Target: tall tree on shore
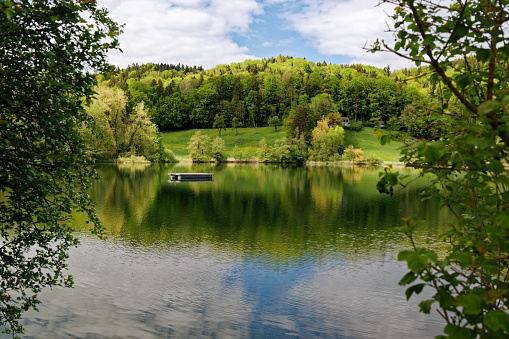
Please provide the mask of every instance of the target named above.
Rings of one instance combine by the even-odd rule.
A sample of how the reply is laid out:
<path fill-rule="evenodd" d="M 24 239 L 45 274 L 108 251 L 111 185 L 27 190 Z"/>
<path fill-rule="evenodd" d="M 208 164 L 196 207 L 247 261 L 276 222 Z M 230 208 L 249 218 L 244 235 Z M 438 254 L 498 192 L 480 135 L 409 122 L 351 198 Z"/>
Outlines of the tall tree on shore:
<path fill-rule="evenodd" d="M 0 205 L 0 327 L 16 336 L 24 331 L 20 321 L 23 312 L 40 304 L 37 295 L 46 286 L 72 286 L 72 278 L 65 274 L 68 249 L 78 244 L 77 238 L 73 235 L 69 221 L 74 210 L 86 213 L 96 234 L 102 229 L 89 196 L 89 179 L 93 174 L 90 158 L 78 129 L 81 124 L 92 125 L 93 121 L 83 108 L 93 97 L 96 78 L 88 72 L 113 70 L 106 62 L 106 52 L 117 47 L 120 27 L 108 17 L 107 11 L 97 7 L 96 1 L 58 0 L 19 0 L 15 2 L 0 0 L 0 129 L 2 136 L 0 147 L 0 190 L 5 196 Z"/>

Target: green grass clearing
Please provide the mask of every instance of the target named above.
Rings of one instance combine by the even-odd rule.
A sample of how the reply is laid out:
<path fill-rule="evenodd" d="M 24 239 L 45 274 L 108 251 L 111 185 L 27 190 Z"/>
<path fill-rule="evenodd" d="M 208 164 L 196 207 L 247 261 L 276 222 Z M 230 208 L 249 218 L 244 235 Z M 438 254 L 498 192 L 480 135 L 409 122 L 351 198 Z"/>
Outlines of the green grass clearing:
<path fill-rule="evenodd" d="M 400 157 L 399 150 L 404 144 L 400 142 L 393 141 L 382 146 L 375 133 L 375 128 L 371 128 L 365 127 L 362 131 L 358 132 L 346 131 L 344 143 L 345 148 L 352 144 L 356 148 L 360 148 L 364 151 L 363 157 L 365 158 L 372 154 L 373 154 L 381 158 L 386 162 L 398 162 Z"/>
<path fill-rule="evenodd" d="M 255 156 L 260 141 L 264 136 L 269 144 L 273 144 L 276 140 L 286 136 L 279 126 L 277 133 L 275 132 L 274 127 L 258 127 L 257 130 L 254 128 L 239 128 L 237 136 L 234 128 L 228 128 L 221 131 L 221 137 L 225 142 L 228 156 L 236 144 L 241 149 L 249 149 L 251 153 Z M 187 147 L 191 137 L 196 133 L 197 129 L 191 130 L 162 132 L 162 141 L 165 147 L 169 148 L 178 157 L 187 157 L 188 154 Z M 207 135 L 213 140 L 219 135 L 217 129 L 201 129 L 203 135 Z"/>
<path fill-rule="evenodd" d="M 228 156 L 236 144 L 241 149 L 248 149 L 255 158 L 259 142 L 264 137 L 270 145 L 274 144 L 275 140 L 285 136 L 285 132 L 279 127 L 276 133 L 273 127 L 259 127 L 256 131 L 255 128 L 238 128 L 238 135 L 235 135 L 235 129 L 231 128 L 221 131 L 221 138 L 225 141 L 225 145 L 227 149 Z M 399 149 L 403 144 L 399 142 L 392 142 L 383 146 L 380 143 L 375 133 L 375 128 L 365 128 L 359 132 L 346 131 L 345 136 L 345 147 L 352 145 L 356 148 L 361 148 L 364 152 L 364 157 L 374 154 L 387 162 L 397 162 L 399 158 Z M 191 137 L 198 129 L 189 130 L 162 132 L 162 141 L 165 147 L 169 148 L 180 159 L 186 158 L 188 154 L 187 147 Z M 202 134 L 209 135 L 212 140 L 218 136 L 218 131 L 215 129 L 201 129 Z"/>

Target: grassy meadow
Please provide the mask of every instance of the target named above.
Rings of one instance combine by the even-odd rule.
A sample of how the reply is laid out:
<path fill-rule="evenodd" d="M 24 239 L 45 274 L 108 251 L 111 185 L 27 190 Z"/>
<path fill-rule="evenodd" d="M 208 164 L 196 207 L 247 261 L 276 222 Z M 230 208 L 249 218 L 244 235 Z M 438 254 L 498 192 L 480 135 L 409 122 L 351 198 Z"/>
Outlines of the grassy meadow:
<path fill-rule="evenodd" d="M 255 158 L 259 141 L 264 137 L 270 145 L 274 144 L 275 140 L 285 136 L 285 132 L 279 127 L 276 133 L 273 127 L 260 127 L 256 130 L 255 128 L 239 128 L 237 136 L 234 128 L 228 128 L 221 131 L 221 138 L 224 140 L 228 156 L 236 144 L 241 149 L 248 149 Z M 376 136 L 374 128 L 366 128 L 359 132 L 346 131 L 345 138 L 345 147 L 352 145 L 356 148 L 361 148 L 364 152 L 364 157 L 374 154 L 382 159 L 386 162 L 397 162 L 399 157 L 399 149 L 403 143 L 395 142 L 382 146 Z M 184 160 L 187 156 L 187 146 L 192 136 L 197 130 L 189 130 L 162 132 L 162 139 L 164 146 L 172 150 L 179 160 Z M 202 134 L 208 135 L 213 139 L 219 135 L 217 129 L 202 129 Z"/>

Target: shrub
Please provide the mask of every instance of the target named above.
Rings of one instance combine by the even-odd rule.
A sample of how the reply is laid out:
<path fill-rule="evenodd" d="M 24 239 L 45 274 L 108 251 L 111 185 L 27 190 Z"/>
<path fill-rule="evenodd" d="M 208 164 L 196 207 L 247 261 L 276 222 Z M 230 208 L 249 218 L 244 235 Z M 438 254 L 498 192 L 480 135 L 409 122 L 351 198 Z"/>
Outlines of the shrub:
<path fill-rule="evenodd" d="M 249 161 L 251 157 L 251 151 L 250 153 L 249 149 L 241 149 L 236 145 L 235 145 L 231 153 L 231 157 L 235 159 L 236 161 L 241 162 L 245 162 Z"/>
<path fill-rule="evenodd" d="M 213 140 L 212 145 L 212 157 L 218 162 L 224 162 L 226 159 L 225 151 L 226 151 L 225 143 L 223 139 L 219 137 L 217 137 Z"/>
<path fill-rule="evenodd" d="M 117 160 L 118 163 L 128 164 L 143 163 L 152 163 L 143 156 L 130 155 L 129 157 L 119 157 Z"/>
<path fill-rule="evenodd" d="M 383 159 L 373 154 L 372 154 L 366 158 L 366 161 L 368 165 L 379 165 L 383 163 Z"/>
<path fill-rule="evenodd" d="M 328 161 L 334 162 L 338 162 L 342 159 L 341 155 L 338 154 L 340 153 L 335 153 L 333 156 L 329 157 Z"/>
<path fill-rule="evenodd" d="M 364 127 L 364 125 L 362 121 L 355 121 L 346 126 L 343 127 L 347 130 L 348 130 L 356 132 L 362 131 Z"/>
<path fill-rule="evenodd" d="M 264 137 L 259 143 L 258 158 L 259 162 L 276 163 L 304 163 L 307 157 L 307 148 L 303 134 L 299 139 L 292 139 L 288 140 L 284 137 L 275 141 L 274 146 L 268 145 Z"/>
<path fill-rule="evenodd" d="M 364 162 L 363 153 L 364 152 L 360 149 L 356 149 L 352 146 L 354 145 L 349 145 L 349 147 L 344 151 L 343 155 L 343 159 L 349 160 L 355 163 L 360 163 Z"/>

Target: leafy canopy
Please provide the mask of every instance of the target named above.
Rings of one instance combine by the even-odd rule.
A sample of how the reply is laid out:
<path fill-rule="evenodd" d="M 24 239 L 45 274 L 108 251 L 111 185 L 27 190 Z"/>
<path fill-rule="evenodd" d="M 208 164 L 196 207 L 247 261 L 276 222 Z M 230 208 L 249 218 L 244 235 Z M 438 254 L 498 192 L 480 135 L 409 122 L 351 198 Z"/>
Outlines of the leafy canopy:
<path fill-rule="evenodd" d="M 381 2 L 394 5 L 395 44 L 391 47 L 383 41 L 376 41 L 372 51 L 385 49 L 419 64 L 429 64 L 429 77 L 438 84 L 433 106 L 422 108 L 447 121 L 447 127 L 437 139 L 410 141 L 402 151 L 402 160 L 409 166 L 420 169 L 422 175 L 431 174 L 432 182 L 426 197 L 439 201 L 452 212 L 457 221 L 446 236 L 452 250 L 441 259 L 435 251 L 413 245 L 413 233 L 416 223 L 412 218 L 405 219 L 406 225 L 400 230 L 409 236 L 413 247 L 399 254 L 399 259 L 407 262 L 410 271 L 400 281 L 400 285 L 411 285 L 406 292 L 407 298 L 419 293 L 427 286 L 434 290 L 433 298 L 420 302 L 421 311 L 429 313 L 434 303 L 446 324 L 443 332 L 451 338 L 482 337 L 501 338 L 509 336 L 508 294 L 509 290 L 509 178 L 507 169 L 509 157 L 509 39 L 507 35 L 507 23 L 509 19 L 509 1 L 503 0 L 464 1 L 460 0 L 448 1 L 385 0 Z M 404 177 L 387 169 L 378 184 L 379 191 L 392 194 L 396 185 L 406 185 Z M 388 135 L 382 135 L 382 142 L 388 141 Z"/>
<path fill-rule="evenodd" d="M 84 212 L 92 222 L 95 233 L 100 233 L 101 227 L 88 194 L 91 162 L 77 128 L 81 124 L 94 123 L 82 107 L 91 100 L 95 78 L 88 71 L 104 71 L 112 69 L 106 62 L 107 50 L 118 46 L 119 26 L 108 18 L 106 10 L 98 8 L 95 1 L 78 0 L 24 0 L 12 1 L 0 0 L 0 158 L 0 267 L 0 324 L 5 332 L 15 335 L 23 332 L 20 320 L 22 313 L 38 304 L 37 293 L 46 286 L 72 286 L 72 278 L 65 275 L 67 250 L 78 243 L 68 223 L 74 209 Z"/>

